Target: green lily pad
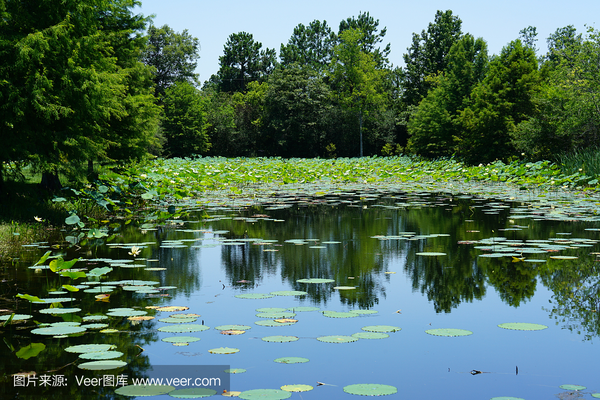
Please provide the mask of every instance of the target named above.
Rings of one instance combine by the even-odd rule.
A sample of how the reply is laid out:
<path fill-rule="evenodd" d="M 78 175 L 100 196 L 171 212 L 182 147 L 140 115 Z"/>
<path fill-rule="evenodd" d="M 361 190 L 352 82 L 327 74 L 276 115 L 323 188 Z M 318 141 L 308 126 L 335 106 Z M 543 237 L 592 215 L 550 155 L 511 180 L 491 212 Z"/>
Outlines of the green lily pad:
<path fill-rule="evenodd" d="M 357 341 L 359 339 L 356 337 L 340 335 L 338 336 L 327 336 L 317 337 L 317 340 L 322 342 L 329 343 L 348 343 Z"/>
<path fill-rule="evenodd" d="M 223 371 L 230 374 L 232 374 L 244 373 L 248 370 L 240 368 L 235 368 L 237 369 L 227 369 Z"/>
<path fill-rule="evenodd" d="M 296 384 L 294 385 L 285 385 L 281 387 L 281 391 L 282 390 L 290 392 L 302 392 L 309 391 L 314 389 L 312 386 L 303 384 Z"/>
<path fill-rule="evenodd" d="M 19 358 L 26 360 L 30 358 L 35 357 L 46 348 L 45 344 L 41 343 L 31 343 L 30 345 L 23 347 L 18 351 L 17 351 L 15 355 Z"/>
<path fill-rule="evenodd" d="M 548 326 L 543 325 L 539 324 L 527 323 L 502 323 L 504 324 L 500 324 L 497 326 L 504 329 L 517 330 L 522 330 L 529 331 L 542 330 L 548 328 Z"/>
<path fill-rule="evenodd" d="M 270 292 L 270 294 L 278 296 L 297 296 L 306 295 L 309 293 L 302 291 L 273 291 L 275 292 Z"/>
<path fill-rule="evenodd" d="M 261 312 L 282 312 L 287 311 L 287 309 L 278 307 L 267 307 L 263 308 L 259 308 L 254 311 Z"/>
<path fill-rule="evenodd" d="M 240 350 L 236 348 L 223 347 L 219 348 L 210 349 L 209 352 L 209 353 L 214 354 L 231 354 L 239 352 Z"/>
<path fill-rule="evenodd" d="M 146 311 L 138 310 L 122 310 L 118 311 L 113 311 L 107 312 L 107 314 L 105 315 L 116 317 L 125 317 L 140 316 L 145 315 L 148 313 Z"/>
<path fill-rule="evenodd" d="M 79 308 L 63 308 L 58 307 L 54 308 L 42 309 L 38 311 L 43 314 L 63 314 L 79 312 L 82 310 Z"/>
<path fill-rule="evenodd" d="M 389 395 L 397 393 L 397 388 L 393 386 L 388 385 L 376 384 L 354 384 L 343 387 L 344 392 L 351 394 L 357 395 L 368 396 L 378 396 Z"/>
<path fill-rule="evenodd" d="M 64 349 L 66 352 L 73 353 L 81 353 L 100 352 L 104 352 L 116 348 L 116 346 L 111 344 L 85 344 L 81 345 L 77 345 L 68 347 Z"/>
<path fill-rule="evenodd" d="M 309 359 L 301 357 L 282 357 L 274 360 L 275 362 L 280 363 L 288 364 L 303 363 L 309 362 Z"/>
<path fill-rule="evenodd" d="M 440 336 L 454 337 L 461 336 L 465 336 L 473 334 L 473 332 L 467 330 L 459 329 L 450 329 L 445 328 L 441 329 L 434 329 L 426 330 L 425 332 L 431 335 Z"/>
<path fill-rule="evenodd" d="M 123 353 L 118 351 L 95 351 L 93 352 L 87 353 L 83 353 L 79 355 L 80 358 L 90 360 L 107 360 L 117 358 L 123 356 Z"/>
<path fill-rule="evenodd" d="M 336 281 L 332 279 L 318 278 L 311 278 L 309 279 L 301 279 L 297 280 L 297 282 L 302 283 L 331 283 Z"/>
<path fill-rule="evenodd" d="M 166 317 L 168 318 L 163 318 L 158 320 L 158 321 L 166 323 L 191 323 L 196 321 L 198 319 L 195 317 Z"/>
<path fill-rule="evenodd" d="M 299 338 L 295 336 L 269 336 L 267 337 L 263 337 L 262 340 L 268 342 L 277 342 L 281 343 L 286 342 L 290 342 L 297 341 Z"/>
<path fill-rule="evenodd" d="M 561 389 L 577 391 L 581 390 L 585 390 L 586 388 L 585 386 L 568 384 L 564 384 L 559 386 Z"/>
<path fill-rule="evenodd" d="M 171 337 L 163 338 L 162 340 L 163 342 L 172 343 L 188 343 L 195 342 L 201 340 L 200 338 L 187 336 L 177 336 L 175 337 Z"/>
<path fill-rule="evenodd" d="M 354 286 L 335 286 L 337 287 L 333 287 L 333 289 L 338 290 L 352 290 L 357 288 Z"/>
<path fill-rule="evenodd" d="M 320 308 L 318 307 L 301 306 L 299 307 L 293 307 L 286 309 L 293 312 L 303 312 L 320 311 Z"/>
<path fill-rule="evenodd" d="M 210 329 L 208 326 L 195 324 L 183 324 L 181 325 L 175 325 L 158 328 L 158 331 L 162 332 L 173 333 L 195 332 L 204 331 Z"/>
<path fill-rule="evenodd" d="M 266 320 L 262 321 L 256 321 L 255 323 L 256 325 L 269 327 L 284 326 L 292 325 L 296 322 L 279 322 L 272 320 Z"/>
<path fill-rule="evenodd" d="M 562 260 L 571 260 L 578 259 L 578 257 L 576 256 L 565 256 L 567 255 L 562 256 L 558 255 L 559 256 L 550 256 L 551 259 Z"/>
<path fill-rule="evenodd" d="M 26 320 L 32 318 L 32 315 L 22 314 L 14 314 L 12 321 L 22 320 Z M 12 314 L 6 314 L 8 315 L 4 315 L 0 316 L 0 321 L 6 321 L 10 318 Z"/>
<path fill-rule="evenodd" d="M 121 368 L 128 364 L 124 361 L 112 360 L 102 360 L 100 361 L 95 361 L 83 363 L 78 365 L 78 368 L 88 370 L 107 370 Z"/>
<path fill-rule="evenodd" d="M 85 332 L 85 328 L 80 327 L 76 326 L 53 326 L 49 327 L 34 329 L 30 332 L 34 334 L 45 335 L 65 335 L 74 334 L 78 333 Z"/>
<path fill-rule="evenodd" d="M 245 331 L 251 329 L 251 327 L 250 326 L 242 325 L 222 325 L 214 328 L 214 329 L 219 330 L 241 330 Z"/>
<path fill-rule="evenodd" d="M 600 393 L 593 393 L 591 396 L 595 398 L 600 398 Z"/>
<path fill-rule="evenodd" d="M 119 388 L 115 390 L 115 393 L 120 395 L 127 396 L 135 397 L 140 396 L 153 396 L 162 395 L 166 394 L 175 390 L 175 387 L 167 385 L 127 385 Z"/>
<path fill-rule="evenodd" d="M 379 332 L 359 332 L 354 334 L 351 336 L 361 339 L 377 339 L 388 338 L 389 336 L 388 334 Z"/>
<path fill-rule="evenodd" d="M 242 399 L 249 400 L 261 399 L 262 400 L 282 400 L 291 397 L 291 393 L 283 390 L 271 389 L 255 389 L 255 390 L 242 391 L 238 397 Z"/>
<path fill-rule="evenodd" d="M 108 316 L 102 315 L 88 315 L 90 316 L 85 316 L 81 319 L 86 322 L 93 321 L 99 321 L 108 319 Z"/>
<path fill-rule="evenodd" d="M 348 312 L 352 313 L 361 314 L 375 314 L 379 312 L 375 310 L 351 310 Z"/>
<path fill-rule="evenodd" d="M 271 298 L 275 296 L 270 294 L 251 293 L 247 293 L 249 294 L 243 294 L 235 295 L 236 298 L 245 299 L 262 299 Z"/>
<path fill-rule="evenodd" d="M 180 389 L 172 391 L 168 393 L 169 396 L 175 398 L 184 398 L 188 399 L 193 398 L 200 398 L 209 397 L 214 395 L 218 392 L 212 389 L 206 388 L 187 388 L 185 389 Z"/>
<path fill-rule="evenodd" d="M 360 314 L 355 313 L 345 312 L 327 311 L 323 311 L 323 315 L 326 317 L 333 318 L 349 318 L 356 317 Z"/>
<path fill-rule="evenodd" d="M 439 252 L 418 252 L 420 253 L 416 253 L 416 255 L 423 256 L 443 256 L 447 255 L 447 253 Z"/>
<path fill-rule="evenodd" d="M 87 324 L 79 325 L 83 328 L 88 329 L 103 329 L 108 327 L 110 325 L 103 323 L 89 323 L 91 324 Z"/>
<path fill-rule="evenodd" d="M 401 330 L 401 327 L 382 325 L 376 325 L 374 326 L 366 326 L 361 328 L 362 330 L 370 332 L 381 332 L 379 333 L 388 332 L 396 332 Z"/>
<path fill-rule="evenodd" d="M 258 317 L 270 319 L 292 318 L 297 315 L 296 314 L 292 312 L 270 312 L 268 313 L 259 313 L 255 315 Z"/>

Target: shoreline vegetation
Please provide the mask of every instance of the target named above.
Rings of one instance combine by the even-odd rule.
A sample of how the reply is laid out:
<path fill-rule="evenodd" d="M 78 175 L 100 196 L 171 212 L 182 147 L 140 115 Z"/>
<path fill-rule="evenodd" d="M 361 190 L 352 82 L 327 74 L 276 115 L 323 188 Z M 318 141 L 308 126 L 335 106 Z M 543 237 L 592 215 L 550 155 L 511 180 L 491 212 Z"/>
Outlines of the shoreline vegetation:
<path fill-rule="evenodd" d="M 413 156 L 376 157 L 323 159 L 244 158 L 206 157 L 159 159 L 118 168 L 119 172 L 105 168 L 95 182 L 64 187 L 53 195 L 44 194 L 34 182 L 4 182 L 12 192 L 4 199 L 0 219 L 0 263 L 9 262 L 20 253 L 23 245 L 44 241 L 57 248 L 86 244 L 89 240 L 114 238 L 128 224 L 142 226 L 149 223 L 165 223 L 182 217 L 191 209 L 202 209 L 202 198 L 209 194 L 213 197 L 252 199 L 258 195 L 268 197 L 288 188 L 290 195 L 307 190 L 325 195 L 330 191 L 349 187 L 365 189 L 394 188 L 401 190 L 435 189 L 441 191 L 465 191 L 465 185 L 471 185 L 476 192 L 481 185 L 493 186 L 498 193 L 517 191 L 538 198 L 550 193 L 563 191 L 573 197 L 593 198 L 600 191 L 600 185 L 596 175 L 588 175 L 581 171 L 565 174 L 557 164 L 546 161 L 531 162 L 517 161 L 507 164 L 500 161 L 483 165 L 471 166 L 453 159 L 426 160 Z"/>

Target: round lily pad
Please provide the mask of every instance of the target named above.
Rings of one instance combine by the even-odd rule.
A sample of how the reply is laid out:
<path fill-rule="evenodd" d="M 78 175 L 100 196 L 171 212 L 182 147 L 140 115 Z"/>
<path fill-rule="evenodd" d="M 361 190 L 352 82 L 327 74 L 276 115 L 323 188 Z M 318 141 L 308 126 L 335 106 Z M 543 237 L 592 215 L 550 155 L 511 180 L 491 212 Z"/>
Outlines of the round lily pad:
<path fill-rule="evenodd" d="M 12 321 L 25 320 L 32 318 L 32 315 L 22 314 L 15 314 L 12 319 Z M 11 314 L 7 314 L 9 315 L 4 315 L 0 316 L 0 321 L 6 321 L 10 318 Z"/>
<path fill-rule="evenodd" d="M 251 329 L 251 327 L 250 326 L 242 325 L 222 325 L 214 328 L 214 329 L 223 331 L 224 330 L 241 330 L 245 331 Z"/>
<path fill-rule="evenodd" d="M 274 320 L 266 320 L 262 321 L 258 321 L 254 323 L 257 325 L 262 326 L 272 327 L 279 326 L 285 326 L 292 325 L 296 322 L 278 322 Z"/>
<path fill-rule="evenodd" d="M 354 334 L 351 336 L 361 339 L 377 339 L 388 338 L 389 336 L 388 334 L 379 332 L 359 332 Z"/>
<path fill-rule="evenodd" d="M 425 256 L 443 256 L 447 255 L 447 253 L 439 252 L 418 252 L 420 253 L 416 253 L 416 255 Z"/>
<path fill-rule="evenodd" d="M 101 361 L 95 361 L 83 363 L 78 365 L 78 368 L 88 370 L 107 370 L 121 368 L 128 364 L 124 361 L 112 360 L 103 360 Z"/>
<path fill-rule="evenodd" d="M 93 351 L 95 352 L 83 353 L 78 356 L 83 359 L 90 360 L 105 360 L 114 359 L 122 356 L 123 354 L 122 352 L 116 351 Z"/>
<path fill-rule="evenodd" d="M 353 286 L 335 286 L 337 287 L 333 287 L 333 289 L 338 290 L 352 290 L 357 288 Z"/>
<path fill-rule="evenodd" d="M 159 328 L 158 327 L 158 331 L 170 333 L 174 333 L 195 332 L 204 331 L 210 329 L 208 326 L 195 324 L 182 324 L 180 325 L 172 325 Z"/>
<path fill-rule="evenodd" d="M 296 314 L 291 312 L 271 312 L 267 313 L 259 313 L 255 315 L 258 317 L 270 319 L 289 318 L 291 318 L 297 315 Z"/>
<path fill-rule="evenodd" d="M 366 326 L 361 328 L 362 330 L 370 332 L 396 332 L 401 330 L 401 327 L 382 325 L 375 325 L 373 326 Z"/>
<path fill-rule="evenodd" d="M 586 388 L 585 386 L 569 384 L 566 384 L 558 386 L 562 389 L 577 391 L 581 390 L 585 390 Z"/>
<path fill-rule="evenodd" d="M 231 330 L 221 330 L 220 333 L 224 335 L 240 335 L 245 333 L 247 331 L 243 330 L 239 330 L 233 329 Z"/>
<path fill-rule="evenodd" d="M 108 319 L 108 316 L 102 315 L 88 315 L 90 316 L 85 316 L 81 319 L 86 322 L 95 321 L 99 321 L 103 320 Z"/>
<path fill-rule="evenodd" d="M 317 340 L 322 342 L 329 343 L 348 343 L 357 341 L 358 339 L 357 337 L 338 335 L 340 336 L 327 336 L 317 337 Z"/>
<path fill-rule="evenodd" d="M 79 325 L 83 328 L 88 329 L 103 329 L 108 327 L 110 325 L 103 323 L 90 323 L 88 324 Z"/>
<path fill-rule="evenodd" d="M 184 398 L 188 399 L 193 398 L 200 398 L 209 397 L 214 395 L 218 392 L 212 389 L 206 388 L 187 388 L 185 389 L 180 389 L 172 391 L 168 393 L 169 396 L 175 398 Z"/>
<path fill-rule="evenodd" d="M 34 329 L 30 332 L 34 334 L 45 335 L 66 335 L 84 332 L 85 328 L 80 327 L 76 326 L 68 326 L 62 325 L 64 326 L 54 326 Z"/>
<path fill-rule="evenodd" d="M 227 373 L 234 374 L 243 373 L 247 371 L 248 370 L 240 368 L 237 368 L 233 369 L 227 369 L 223 371 Z"/>
<path fill-rule="evenodd" d="M 198 319 L 195 317 L 189 317 L 185 318 L 179 317 L 166 317 L 168 318 L 163 318 L 158 320 L 158 321 L 166 323 L 191 323 L 196 321 Z"/>
<path fill-rule="evenodd" d="M 275 292 L 270 292 L 270 294 L 278 296 L 299 296 L 308 294 L 307 292 L 301 291 L 273 291 Z"/>
<path fill-rule="evenodd" d="M 283 312 L 288 310 L 288 309 L 276 307 L 267 307 L 265 308 L 257 308 L 256 311 L 265 313 L 266 312 Z"/>
<path fill-rule="evenodd" d="M 331 283 L 336 281 L 332 279 L 316 278 L 311 278 L 309 279 L 301 279 L 297 280 L 297 282 L 302 283 Z"/>
<path fill-rule="evenodd" d="M 280 363 L 291 364 L 300 363 L 304 363 L 309 362 L 309 359 L 301 357 L 281 357 L 283 358 L 278 358 L 274 360 L 275 362 Z"/>
<path fill-rule="evenodd" d="M 368 396 L 378 396 L 389 395 L 397 393 L 397 388 L 393 386 L 388 385 L 376 384 L 354 384 L 343 387 L 344 392 L 351 394 L 357 395 Z"/>
<path fill-rule="evenodd" d="M 282 390 L 290 392 L 302 392 L 309 391 L 314 389 L 312 386 L 303 384 L 296 384 L 294 385 L 285 385 L 281 387 L 281 391 Z"/>
<path fill-rule="evenodd" d="M 327 311 L 323 311 L 323 315 L 327 317 L 334 318 L 347 318 L 356 317 L 360 314 L 355 313 L 345 312 Z"/>
<path fill-rule="evenodd" d="M 295 336 L 266 336 L 268 337 L 263 337 L 262 340 L 268 342 L 281 342 L 279 343 L 297 341 L 299 338 Z"/>
<path fill-rule="evenodd" d="M 374 310 L 351 310 L 350 313 L 363 314 L 375 314 L 379 312 L 375 310 Z"/>
<path fill-rule="evenodd" d="M 104 329 L 98 332 L 102 333 L 106 333 L 108 334 L 117 333 L 120 331 L 116 329 Z"/>
<path fill-rule="evenodd" d="M 116 346 L 111 344 L 84 344 L 78 345 L 68 347 L 64 349 L 66 352 L 73 353 L 81 353 L 100 352 L 104 352 L 116 348 Z"/>
<path fill-rule="evenodd" d="M 240 350 L 236 348 L 223 347 L 219 348 L 210 349 L 209 352 L 209 353 L 214 354 L 231 354 L 239 352 Z"/>
<path fill-rule="evenodd" d="M 39 310 L 40 313 L 45 314 L 63 314 L 79 312 L 82 310 L 79 308 L 49 308 L 47 309 L 43 309 Z"/>
<path fill-rule="evenodd" d="M 141 397 L 163 395 L 175 390 L 175 387 L 167 385 L 127 385 L 119 388 L 115 390 L 115 393 L 120 395 L 136 397 L 139 396 Z"/>
<path fill-rule="evenodd" d="M 109 316 L 118 317 L 125 317 L 140 316 L 145 315 L 148 313 L 146 311 L 138 310 L 122 310 L 120 311 L 113 311 L 107 312 L 108 317 Z"/>
<path fill-rule="evenodd" d="M 259 399 L 264 400 L 282 400 L 291 397 L 291 393 L 283 390 L 271 389 L 255 389 L 255 390 L 242 391 L 238 397 L 242 399 L 249 400 Z"/>
<path fill-rule="evenodd" d="M 286 309 L 293 312 L 303 312 L 320 311 L 320 308 L 318 307 L 301 306 L 299 307 L 293 307 Z"/>
<path fill-rule="evenodd" d="M 548 326 L 543 325 L 539 324 L 527 323 L 502 323 L 504 324 L 499 324 L 498 327 L 506 329 L 515 330 L 523 330 L 527 331 L 542 330 L 548 328 Z"/>
<path fill-rule="evenodd" d="M 571 260 L 578 259 L 578 257 L 576 256 L 550 256 L 551 259 L 564 260 Z"/>
<path fill-rule="evenodd" d="M 434 329 L 426 330 L 426 333 L 431 334 L 429 335 L 442 336 L 452 337 L 461 336 L 465 336 L 473 334 L 473 332 L 467 330 L 459 329 L 450 329 L 444 328 L 442 329 Z"/>
<path fill-rule="evenodd" d="M 236 298 L 245 299 L 262 299 L 271 298 L 275 296 L 270 294 L 250 293 L 246 293 L 248 294 L 243 294 L 235 295 Z"/>
<path fill-rule="evenodd" d="M 185 306 L 165 306 L 163 307 L 159 307 L 155 309 L 158 311 L 169 312 L 184 311 L 189 309 L 189 307 Z"/>
<path fill-rule="evenodd" d="M 600 393 L 595 393 L 591 394 L 592 397 L 596 398 L 600 398 Z"/>
<path fill-rule="evenodd" d="M 201 340 L 200 338 L 187 336 L 174 336 L 176 337 L 171 337 L 163 338 L 162 341 L 169 343 L 188 343 L 195 342 Z"/>

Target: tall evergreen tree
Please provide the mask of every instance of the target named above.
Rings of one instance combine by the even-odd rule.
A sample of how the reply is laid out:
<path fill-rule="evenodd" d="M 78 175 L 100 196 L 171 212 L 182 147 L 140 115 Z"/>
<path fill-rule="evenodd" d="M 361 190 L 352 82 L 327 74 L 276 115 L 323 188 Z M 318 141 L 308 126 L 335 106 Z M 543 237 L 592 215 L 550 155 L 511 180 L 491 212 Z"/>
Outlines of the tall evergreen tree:
<path fill-rule="evenodd" d="M 389 43 L 382 49 L 378 43 L 382 43 L 388 29 L 385 27 L 379 30 L 379 20 L 375 20 L 368 12 L 360 12 L 358 17 L 352 17 L 341 21 L 339 26 L 338 37 L 345 31 L 351 29 L 361 30 L 363 32 L 363 36 L 360 41 L 361 50 L 365 53 L 369 54 L 373 54 L 373 56 L 378 68 L 382 68 L 387 65 L 390 51 L 390 45 Z"/>
<path fill-rule="evenodd" d="M 281 45 L 280 52 L 281 65 L 286 66 L 296 63 L 305 67 L 309 67 L 322 74 L 329 65 L 332 53 L 336 40 L 336 35 L 327 24 L 327 21 L 322 21 L 314 20 L 307 26 L 300 24 L 295 27 L 293 34 L 288 41 L 287 45 Z"/>

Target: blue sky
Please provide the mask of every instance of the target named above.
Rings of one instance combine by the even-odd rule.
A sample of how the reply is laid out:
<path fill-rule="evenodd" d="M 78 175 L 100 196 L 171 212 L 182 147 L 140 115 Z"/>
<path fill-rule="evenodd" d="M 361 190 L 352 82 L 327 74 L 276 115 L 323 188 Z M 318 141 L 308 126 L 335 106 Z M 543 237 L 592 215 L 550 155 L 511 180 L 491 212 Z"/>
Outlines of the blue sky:
<path fill-rule="evenodd" d="M 574 0 L 570 1 L 538 0 L 471 1 L 465 0 L 442 1 L 432 0 L 372 0 L 368 2 L 353 0 L 336 1 L 324 0 L 304 0 L 300 1 L 278 0 L 230 1 L 172 0 L 142 0 L 142 7 L 133 11 L 146 15 L 155 14 L 154 23 L 158 27 L 166 24 L 178 32 L 187 29 L 191 35 L 199 39 L 201 48 L 197 71 L 202 82 L 218 71 L 218 59 L 223 53 L 223 47 L 230 34 L 244 31 L 252 34 L 255 41 L 261 42 L 264 47 L 275 48 L 278 55 L 281 43 L 286 43 L 299 23 L 308 24 L 315 19 L 327 22 L 336 33 L 341 20 L 366 12 L 379 21 L 380 28 L 387 27 L 385 42 L 391 44 L 390 62 L 397 66 L 403 65 L 402 56 L 411 43 L 413 31 L 419 33 L 432 22 L 437 10 L 450 10 L 462 20 L 462 31 L 487 40 L 489 53 L 498 54 L 506 44 L 518 37 L 520 30 L 530 25 L 537 27 L 539 51 L 546 52 L 546 37 L 560 27 L 573 24 L 580 33 L 585 33 L 585 25 L 600 29 L 600 0 Z"/>

